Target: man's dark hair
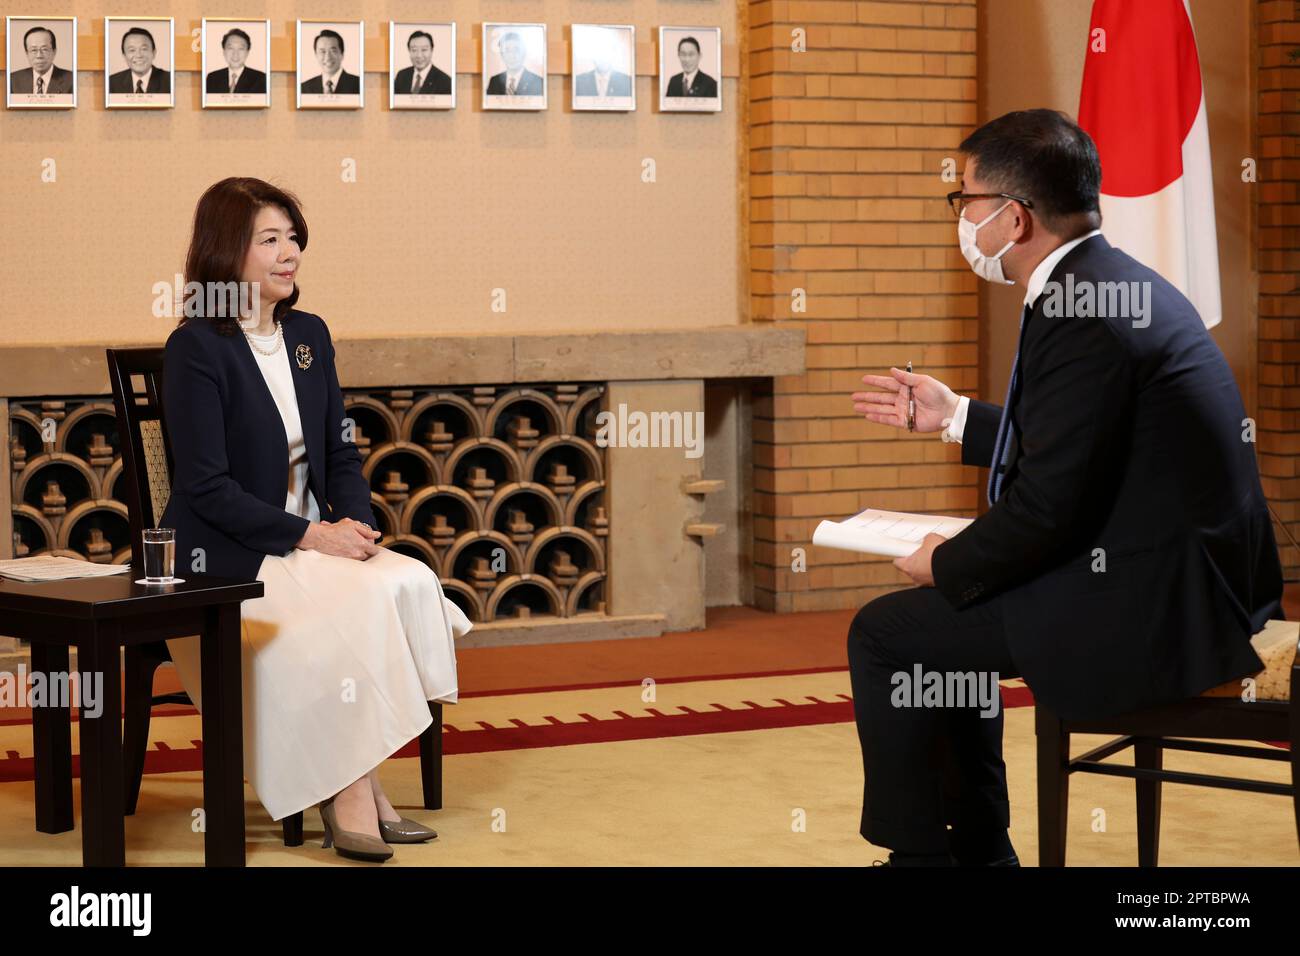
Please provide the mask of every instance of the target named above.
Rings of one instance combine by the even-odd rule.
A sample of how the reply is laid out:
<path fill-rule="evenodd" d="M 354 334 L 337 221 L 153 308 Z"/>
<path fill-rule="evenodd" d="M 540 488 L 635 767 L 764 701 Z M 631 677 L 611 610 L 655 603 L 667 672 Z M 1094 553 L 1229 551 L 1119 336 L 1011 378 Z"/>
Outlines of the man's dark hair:
<path fill-rule="evenodd" d="M 428 39 L 431 47 L 435 46 L 433 36 L 427 32 L 418 30 L 409 35 L 407 44 L 408 50 L 411 43 L 414 39 L 422 37 Z"/>
<path fill-rule="evenodd" d="M 338 32 L 328 29 L 323 29 L 313 42 L 313 51 L 315 51 L 320 40 L 326 38 L 332 38 L 338 40 L 340 55 L 345 52 L 343 37 Z"/>
<path fill-rule="evenodd" d="M 148 39 L 152 49 L 156 50 L 156 44 L 152 35 L 148 30 L 140 27 L 131 27 L 123 36 L 121 46 L 124 54 L 126 39 L 133 35 L 141 35 Z"/>
<path fill-rule="evenodd" d="M 976 160 L 978 176 L 991 189 L 1031 199 L 1032 211 L 1049 231 L 1068 240 L 1100 226 L 1099 194 L 1101 179 L 1101 165 L 1094 142 L 1086 132 L 1062 112 L 1046 109 L 1034 109 L 1008 113 L 979 127 L 960 144 L 959 149 Z"/>
<path fill-rule="evenodd" d="M 679 52 L 683 44 L 690 43 L 695 46 L 698 55 L 702 52 L 700 44 L 693 36 L 682 37 L 677 46 Z"/>
<path fill-rule="evenodd" d="M 43 26 L 35 26 L 26 31 L 23 38 L 23 47 L 25 52 L 28 38 L 35 32 L 45 32 L 49 34 L 51 39 L 51 50 L 57 52 L 57 39 L 53 31 L 47 27 Z"/>
<path fill-rule="evenodd" d="M 232 28 L 223 36 L 221 46 L 224 49 L 228 41 L 233 37 L 242 38 L 246 44 L 246 47 L 251 51 L 251 39 L 248 33 L 241 29 L 237 28 Z"/>

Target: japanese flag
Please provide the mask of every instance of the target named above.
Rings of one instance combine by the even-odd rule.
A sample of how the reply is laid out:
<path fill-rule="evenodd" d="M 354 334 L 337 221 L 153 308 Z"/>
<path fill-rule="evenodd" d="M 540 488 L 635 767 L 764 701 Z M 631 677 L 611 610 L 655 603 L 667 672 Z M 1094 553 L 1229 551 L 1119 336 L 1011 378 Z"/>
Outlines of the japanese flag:
<path fill-rule="evenodd" d="M 1107 240 L 1161 274 L 1187 296 L 1209 328 L 1221 321 L 1220 285 L 1207 114 L 1193 27 L 1185 0 L 1094 0 L 1079 110 L 1079 123 L 1096 142 L 1102 166 L 1101 208 Z"/>

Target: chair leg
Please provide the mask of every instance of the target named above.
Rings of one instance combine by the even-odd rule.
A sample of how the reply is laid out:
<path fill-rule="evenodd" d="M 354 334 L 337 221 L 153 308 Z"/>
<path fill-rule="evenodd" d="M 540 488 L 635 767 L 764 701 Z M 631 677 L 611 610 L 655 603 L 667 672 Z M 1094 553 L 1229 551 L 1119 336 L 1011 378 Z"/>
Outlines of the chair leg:
<path fill-rule="evenodd" d="M 1069 733 L 1065 731 L 1060 719 L 1040 705 L 1035 707 L 1035 722 L 1036 726 L 1039 863 L 1041 867 L 1064 866 L 1065 861 L 1069 776 L 1068 770 L 1069 750 Z"/>
<path fill-rule="evenodd" d="M 1162 780 L 1135 779 L 1136 789 L 1138 856 L 1139 867 L 1154 867 L 1158 866 L 1159 837 L 1161 810 Z M 1162 770 L 1163 749 L 1158 739 L 1146 738 L 1136 738 L 1134 744 L 1134 764 L 1137 769 Z"/>
<path fill-rule="evenodd" d="M 303 832 L 304 813 L 300 811 L 282 819 L 283 835 L 283 842 L 286 847 L 295 847 L 302 846 L 304 841 Z"/>
<path fill-rule="evenodd" d="M 125 689 L 123 744 L 125 793 L 124 808 L 125 815 L 134 815 L 141 786 L 150 728 L 154 674 L 161 661 L 144 646 L 127 646 L 124 653 Z"/>
<path fill-rule="evenodd" d="M 442 808 L 442 703 L 430 701 L 429 707 L 433 720 L 429 727 L 419 736 L 419 747 L 424 806 L 427 809 L 437 810 Z"/>
<path fill-rule="evenodd" d="M 1300 658 L 1298 658 L 1292 672 L 1291 693 L 1289 713 L 1290 735 L 1290 758 L 1293 793 L 1293 804 L 1298 840 L 1300 840 Z"/>

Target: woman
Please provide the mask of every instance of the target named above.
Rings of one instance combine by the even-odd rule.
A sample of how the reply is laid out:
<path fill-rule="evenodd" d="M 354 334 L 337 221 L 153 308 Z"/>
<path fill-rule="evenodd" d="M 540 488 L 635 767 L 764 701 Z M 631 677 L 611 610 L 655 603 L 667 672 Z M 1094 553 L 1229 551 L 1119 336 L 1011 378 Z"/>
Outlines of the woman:
<path fill-rule="evenodd" d="M 431 840 L 437 833 L 396 814 L 380 783 L 376 767 L 432 723 L 427 701 L 456 702 L 458 692 L 454 640 L 472 626 L 458 607 L 444 597 L 437 575 L 422 562 L 378 546 L 369 489 L 345 414 L 330 333 L 320 317 L 294 309 L 299 294 L 295 280 L 309 235 L 296 198 L 255 178 L 228 178 L 209 188 L 199 201 L 185 270 L 186 288 L 203 294 L 187 298 L 185 317 L 165 343 L 163 407 L 176 473 L 162 525 L 176 530 L 177 571 L 261 580 L 265 596 L 241 604 L 245 767 L 250 784 L 275 821 L 320 802 L 326 847 L 355 858 L 383 861 L 393 854 L 387 844 Z M 167 641 L 182 683 L 201 710 L 198 637 Z M 242 320 L 237 297 L 220 294 L 251 289 Z"/>

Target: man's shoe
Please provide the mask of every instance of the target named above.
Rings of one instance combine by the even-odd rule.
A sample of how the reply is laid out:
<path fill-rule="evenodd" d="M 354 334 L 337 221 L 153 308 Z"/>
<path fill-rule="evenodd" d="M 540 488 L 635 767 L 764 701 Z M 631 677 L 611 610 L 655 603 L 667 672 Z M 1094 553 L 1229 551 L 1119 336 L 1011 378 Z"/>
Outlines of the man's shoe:
<path fill-rule="evenodd" d="M 955 858 L 955 865 L 960 866 L 969 866 L 982 867 L 987 866 L 1010 867 L 1017 867 L 1021 866 L 1018 856 L 1013 852 L 1010 856 L 987 862 L 981 862 L 967 863 Z"/>
<path fill-rule="evenodd" d="M 887 860 L 879 860 L 873 861 L 873 866 L 904 867 L 948 867 L 957 865 L 950 854 L 911 854 L 891 852 Z"/>

